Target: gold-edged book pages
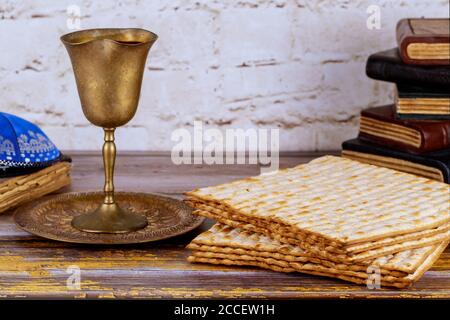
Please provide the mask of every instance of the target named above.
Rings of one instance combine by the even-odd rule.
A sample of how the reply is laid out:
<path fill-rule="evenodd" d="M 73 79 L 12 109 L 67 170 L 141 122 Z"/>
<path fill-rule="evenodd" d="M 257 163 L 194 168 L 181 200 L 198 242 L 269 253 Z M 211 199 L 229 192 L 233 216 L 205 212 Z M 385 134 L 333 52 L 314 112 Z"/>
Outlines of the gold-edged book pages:
<path fill-rule="evenodd" d="M 442 171 L 436 168 L 392 157 L 378 155 L 354 151 L 352 150 L 342 150 L 341 154 L 342 157 L 361 162 L 404 172 L 424 177 L 430 179 L 439 181 L 444 183 L 445 181 Z"/>
<path fill-rule="evenodd" d="M 450 44 L 448 39 L 447 42 L 431 42 L 418 40 L 418 42 L 411 42 L 406 48 L 408 56 L 412 59 L 425 60 L 433 59 L 446 60 L 450 60 Z M 442 38 L 449 38 L 450 23 L 449 19 L 437 19 L 433 20 L 431 19 L 427 20 L 423 19 L 410 19 L 409 23 L 413 33 L 417 38 L 426 37 L 432 38 L 435 36 L 439 36 Z"/>
<path fill-rule="evenodd" d="M 396 36 L 400 55 L 404 63 L 410 64 L 427 65 L 448 65 L 450 62 L 450 20 L 447 18 L 406 18 L 401 20 L 397 23 L 396 32 Z"/>

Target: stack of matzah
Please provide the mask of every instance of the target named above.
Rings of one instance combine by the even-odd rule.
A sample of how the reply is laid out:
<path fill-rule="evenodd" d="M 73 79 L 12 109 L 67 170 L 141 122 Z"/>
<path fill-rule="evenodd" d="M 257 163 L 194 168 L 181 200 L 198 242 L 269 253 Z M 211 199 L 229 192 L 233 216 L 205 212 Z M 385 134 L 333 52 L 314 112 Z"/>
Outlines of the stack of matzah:
<path fill-rule="evenodd" d="M 203 188 L 187 193 L 187 201 L 196 208 L 197 214 L 216 219 L 219 223 L 210 230 L 196 238 L 189 246 L 193 251 L 189 261 L 258 266 L 280 271 L 296 271 L 333 277 L 364 284 L 368 276 L 368 267 L 377 267 L 381 272 L 381 283 L 388 286 L 405 287 L 418 280 L 440 255 L 450 240 L 449 186 L 443 183 L 338 157 L 327 156 L 293 168 L 279 171 L 275 174 L 250 178 L 214 187 Z"/>

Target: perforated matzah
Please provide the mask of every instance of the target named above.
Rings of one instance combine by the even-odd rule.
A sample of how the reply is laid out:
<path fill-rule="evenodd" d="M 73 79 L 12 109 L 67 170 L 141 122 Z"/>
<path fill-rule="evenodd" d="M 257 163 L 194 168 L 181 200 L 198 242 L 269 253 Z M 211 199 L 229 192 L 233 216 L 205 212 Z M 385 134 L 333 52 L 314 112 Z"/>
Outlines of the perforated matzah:
<path fill-rule="evenodd" d="M 385 270 L 402 272 L 402 274 L 414 272 L 432 250 L 433 246 L 430 246 L 416 249 L 406 250 L 397 253 L 355 263 L 343 263 L 338 261 L 322 258 L 315 255 L 308 251 L 292 245 L 284 244 L 267 236 L 257 233 L 217 223 L 209 230 L 196 237 L 188 247 L 197 250 L 202 250 L 201 246 L 210 246 L 249 250 L 257 252 L 267 253 L 271 255 L 278 253 L 283 255 L 284 257 L 289 256 L 300 258 L 304 261 L 313 261 L 331 266 L 338 269 L 342 266 L 344 269 L 354 268 L 358 270 L 366 269 L 370 265 L 376 265 Z M 229 251 L 231 254 L 236 252 Z"/>
<path fill-rule="evenodd" d="M 333 277 L 357 283 L 365 283 L 368 276 L 367 266 L 379 266 L 381 273 L 381 280 L 383 285 L 398 287 L 405 287 L 418 280 L 440 255 L 449 241 L 430 247 L 406 251 L 374 260 L 366 264 L 354 265 L 335 264 L 335 263 L 306 256 L 304 250 L 291 246 L 282 244 L 268 237 L 218 224 L 216 224 L 208 231 L 198 236 L 188 247 L 193 250 L 192 256 L 188 258 L 192 262 L 201 262 L 232 265 L 245 265 L 256 266 L 284 272 L 291 272 L 296 271 Z M 403 270 L 408 270 L 406 274 Z"/>
<path fill-rule="evenodd" d="M 339 274 L 332 274 L 316 271 L 309 270 L 307 271 L 305 270 L 301 271 L 293 267 L 285 268 L 274 265 L 273 264 L 256 261 L 234 260 L 227 259 L 209 258 L 199 257 L 193 256 L 189 256 L 188 261 L 195 263 L 204 263 L 224 265 L 235 266 L 249 266 L 258 267 L 274 271 L 287 273 L 299 271 L 298 272 L 320 276 L 335 278 L 354 283 L 359 284 L 366 284 L 367 280 L 357 277 L 352 277 Z M 398 282 L 387 282 L 381 279 L 380 283 L 384 288 L 384 286 L 400 288 L 405 288 L 411 285 L 410 283 Z M 297 267 L 299 265 L 293 264 Z"/>
<path fill-rule="evenodd" d="M 305 237 L 316 238 L 318 243 L 325 243 L 335 248 L 344 248 L 351 245 L 363 243 L 435 228 L 450 221 L 449 204 L 450 189 L 447 184 L 388 169 L 374 166 L 347 159 L 331 156 L 325 156 L 294 168 L 282 170 L 275 174 L 249 178 L 218 186 L 199 189 L 187 193 L 188 200 L 207 202 L 209 206 L 218 206 L 222 210 L 255 221 L 262 221 L 268 225 L 276 224 L 296 231 L 300 238 Z"/>
<path fill-rule="evenodd" d="M 339 255 L 349 260 L 359 260 L 363 257 L 378 255 L 379 256 L 394 252 L 398 249 L 406 249 L 405 246 L 409 244 L 409 248 L 418 247 L 438 242 L 443 237 L 450 236 L 448 231 L 450 227 L 449 223 L 430 229 L 396 236 L 388 237 L 383 239 L 350 245 L 344 248 L 335 247 L 331 244 L 321 241 L 315 237 L 310 237 L 301 233 L 297 233 L 276 223 L 269 224 L 257 219 L 250 219 L 246 217 L 226 212 L 219 209 L 199 202 L 195 203 L 191 201 L 189 203 L 198 209 L 194 213 L 211 218 L 226 224 L 251 230 L 262 233 L 284 242 L 306 248 L 313 246 L 315 249 Z M 396 246 L 403 243 L 402 247 Z"/>
<path fill-rule="evenodd" d="M 444 225 L 442 229 L 447 230 L 443 233 L 439 233 L 429 237 L 424 237 L 413 240 L 368 250 L 350 256 L 345 254 L 334 252 L 329 250 L 329 247 L 323 247 L 296 239 L 292 238 L 280 233 L 272 232 L 271 230 L 248 223 L 243 223 L 235 220 L 227 219 L 222 216 L 212 214 L 206 211 L 195 210 L 195 213 L 206 217 L 214 219 L 224 224 L 249 231 L 263 234 L 282 243 L 293 245 L 308 251 L 312 255 L 337 262 L 350 263 L 367 260 L 410 249 L 419 248 L 441 242 L 450 238 L 450 234 L 448 230 L 448 224 Z"/>

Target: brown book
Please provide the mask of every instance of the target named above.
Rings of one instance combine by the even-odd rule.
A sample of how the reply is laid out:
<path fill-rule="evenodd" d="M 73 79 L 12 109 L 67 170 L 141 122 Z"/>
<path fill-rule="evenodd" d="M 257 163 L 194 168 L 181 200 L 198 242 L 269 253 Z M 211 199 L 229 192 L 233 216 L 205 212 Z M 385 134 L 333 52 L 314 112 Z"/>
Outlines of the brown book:
<path fill-rule="evenodd" d="M 30 174 L 9 178 L 4 178 L 0 179 L 0 214 L 7 210 L 18 206 L 26 202 L 31 201 L 58 190 L 65 186 L 69 185 L 71 181 L 70 177 L 71 165 L 69 162 L 59 162 L 46 168 Z"/>
<path fill-rule="evenodd" d="M 443 149 L 450 148 L 450 121 L 401 120 L 396 117 L 395 108 L 394 104 L 385 106 L 375 107 L 361 111 L 360 129 L 359 136 L 364 139 L 389 147 L 404 151 L 411 151 L 417 153 L 424 153 Z"/>
<path fill-rule="evenodd" d="M 396 30 L 397 40 L 401 58 L 406 63 L 412 64 L 433 65 L 443 65 L 450 64 L 450 19 L 425 19 L 403 19 L 398 22 Z"/>
<path fill-rule="evenodd" d="M 353 139 L 344 142 L 342 146 L 342 156 L 357 161 L 409 173 L 450 184 L 450 149 L 446 149 L 434 152 L 423 154 L 414 154 L 414 153 L 396 150 L 377 144 L 372 143 L 361 139 Z"/>

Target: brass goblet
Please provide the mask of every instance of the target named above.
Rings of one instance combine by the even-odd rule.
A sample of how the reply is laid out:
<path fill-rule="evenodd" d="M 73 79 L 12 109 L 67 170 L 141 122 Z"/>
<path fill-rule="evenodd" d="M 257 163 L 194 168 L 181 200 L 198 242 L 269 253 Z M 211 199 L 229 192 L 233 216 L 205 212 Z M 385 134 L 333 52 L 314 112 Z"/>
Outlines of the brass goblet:
<path fill-rule="evenodd" d="M 100 233 L 122 233 L 139 230 L 147 226 L 147 221 L 144 216 L 123 210 L 115 201 L 113 180 L 116 151 L 114 140 L 114 134 L 115 128 L 126 124 L 135 114 L 138 104 L 145 64 L 149 50 L 158 37 L 155 33 L 141 29 L 91 29 L 66 34 L 60 38 L 69 53 L 74 72 L 78 91 L 84 115 L 91 123 L 104 128 L 103 160 L 105 173 L 104 200 L 95 211 L 77 216 L 72 221 L 73 226 L 81 231 Z"/>

